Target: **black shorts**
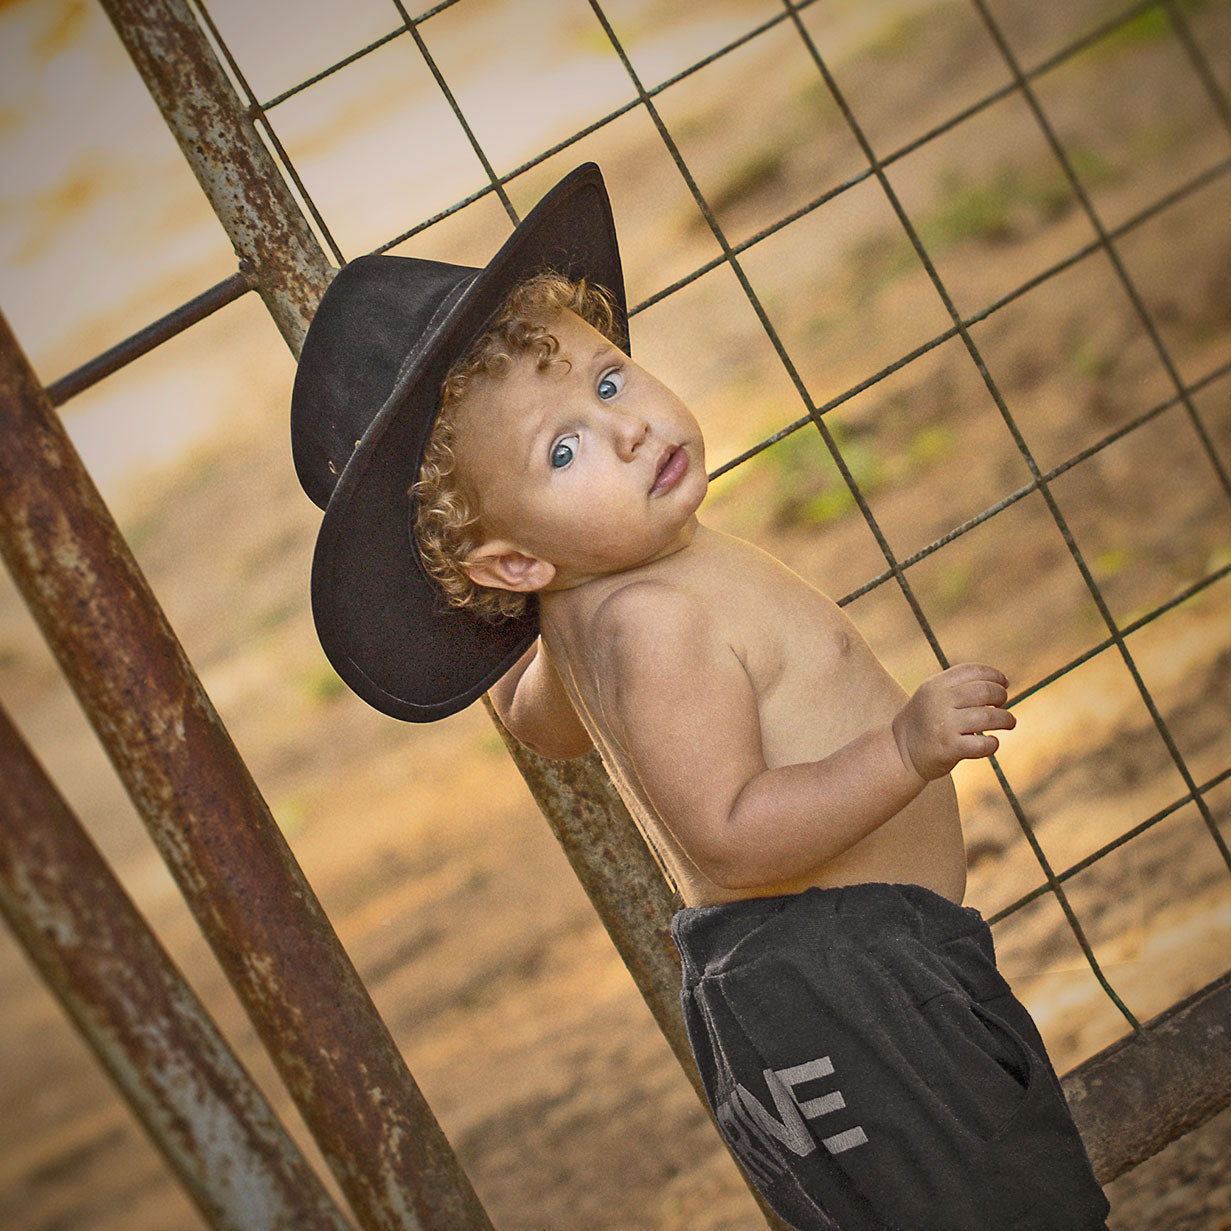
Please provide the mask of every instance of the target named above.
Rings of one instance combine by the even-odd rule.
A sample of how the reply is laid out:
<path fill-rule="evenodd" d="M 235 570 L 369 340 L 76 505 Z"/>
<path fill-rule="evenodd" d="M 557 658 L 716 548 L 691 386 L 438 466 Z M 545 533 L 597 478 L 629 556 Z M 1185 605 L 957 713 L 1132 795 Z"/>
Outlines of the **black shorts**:
<path fill-rule="evenodd" d="M 1041 1038 L 1032 1020 L 996 968 L 991 932 L 980 914 L 913 885 L 869 884 L 680 910 L 671 927 L 683 964 L 682 1002 L 690 1043 L 723 1136 L 770 1205 L 799 1231 L 1102 1231 L 1109 1206 L 1096 1180 Z"/>

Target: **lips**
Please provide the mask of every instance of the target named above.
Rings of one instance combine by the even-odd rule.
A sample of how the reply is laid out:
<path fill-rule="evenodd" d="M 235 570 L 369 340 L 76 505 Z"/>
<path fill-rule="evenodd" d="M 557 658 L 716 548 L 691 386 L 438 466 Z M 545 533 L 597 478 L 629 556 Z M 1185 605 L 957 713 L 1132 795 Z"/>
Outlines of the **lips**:
<path fill-rule="evenodd" d="M 689 469 L 689 457 L 687 451 L 683 446 L 669 446 L 660 457 L 655 480 L 649 491 L 650 496 L 660 495 L 672 489 Z"/>

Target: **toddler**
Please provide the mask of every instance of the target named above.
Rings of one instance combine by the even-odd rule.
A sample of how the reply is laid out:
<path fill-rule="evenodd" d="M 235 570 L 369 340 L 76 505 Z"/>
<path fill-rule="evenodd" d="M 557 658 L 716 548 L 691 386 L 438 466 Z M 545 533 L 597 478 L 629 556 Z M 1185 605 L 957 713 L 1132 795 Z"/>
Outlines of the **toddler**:
<path fill-rule="evenodd" d="M 991 666 L 967 663 L 936 674 L 907 696 L 835 603 L 762 550 L 705 526 L 697 516 L 708 486 L 704 441 L 693 413 L 629 354 L 617 252 L 598 169 L 584 166 L 554 189 L 483 272 L 411 261 L 392 291 L 374 257 L 352 301 L 372 317 L 409 298 L 418 314 L 394 349 L 393 387 L 333 470 L 313 579 L 317 627 L 341 674 L 368 700 L 402 717 L 439 717 L 486 691 L 511 734 L 546 757 L 569 758 L 594 748 L 685 901 L 671 928 L 683 963 L 683 1009 L 693 1051 L 722 1133 L 771 1206 L 794 1227 L 882 1231 L 1092 1231 L 1108 1213 L 1037 1029 L 996 968 L 990 932 L 978 912 L 962 907 L 966 863 L 951 770 L 960 759 L 990 756 L 1013 723 L 1004 675 Z M 305 422 L 326 378 L 302 363 L 295 395 Z M 314 321 L 303 363 L 344 348 Z M 374 569 L 398 569 L 399 589 L 362 580 Z M 401 483 L 400 517 L 387 489 Z M 357 378 L 332 379 L 343 397 Z"/>

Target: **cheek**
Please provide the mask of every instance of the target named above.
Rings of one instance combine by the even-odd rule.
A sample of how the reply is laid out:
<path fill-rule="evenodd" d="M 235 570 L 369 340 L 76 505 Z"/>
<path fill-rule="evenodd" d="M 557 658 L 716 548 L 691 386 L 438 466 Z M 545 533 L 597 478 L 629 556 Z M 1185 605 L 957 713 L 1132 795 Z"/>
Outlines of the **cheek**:
<path fill-rule="evenodd" d="M 559 513 L 553 520 L 555 529 L 579 557 L 602 557 L 620 550 L 636 537 L 635 527 L 626 507 L 600 493 L 593 493 L 585 501 Z"/>

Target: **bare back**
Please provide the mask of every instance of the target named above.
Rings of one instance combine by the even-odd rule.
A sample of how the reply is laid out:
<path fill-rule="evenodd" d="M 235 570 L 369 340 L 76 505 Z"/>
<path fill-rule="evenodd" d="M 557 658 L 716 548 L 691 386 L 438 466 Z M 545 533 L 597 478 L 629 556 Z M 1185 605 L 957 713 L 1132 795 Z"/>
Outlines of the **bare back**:
<path fill-rule="evenodd" d="M 723 884 L 707 875 L 694 853 L 705 833 L 683 827 L 680 806 L 669 807 L 660 784 L 674 776 L 684 781 L 689 799 L 710 789 L 713 772 L 689 777 L 697 762 L 712 758 L 709 768 L 754 753 L 769 769 L 825 760 L 875 724 L 888 724 L 907 698 L 845 615 L 832 601 L 772 557 L 749 544 L 699 526 L 691 544 L 665 559 L 575 590 L 545 596 L 542 625 L 545 645 L 583 722 L 622 795 L 689 905 L 799 891 L 805 888 L 877 881 L 918 883 L 959 902 L 965 886 L 965 860 L 955 795 L 948 776 L 930 783 L 902 809 L 827 859 L 748 885 Z M 643 693 L 634 713 L 612 666 L 626 660 L 608 652 L 611 607 L 630 586 L 647 588 L 659 595 L 642 604 L 622 603 L 629 611 L 648 613 L 640 623 L 618 625 L 636 653 L 652 656 L 670 696 Z M 696 639 L 670 615 L 678 610 L 705 613 Z M 719 678 L 718 692 L 699 677 L 707 673 Z M 727 678 L 731 703 L 719 686 Z M 690 670 L 671 670 L 682 658 Z"/>

